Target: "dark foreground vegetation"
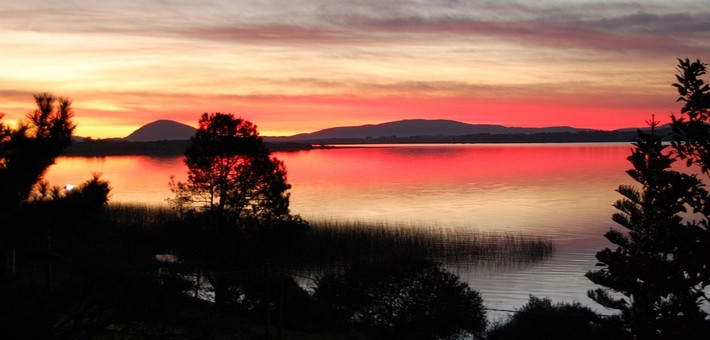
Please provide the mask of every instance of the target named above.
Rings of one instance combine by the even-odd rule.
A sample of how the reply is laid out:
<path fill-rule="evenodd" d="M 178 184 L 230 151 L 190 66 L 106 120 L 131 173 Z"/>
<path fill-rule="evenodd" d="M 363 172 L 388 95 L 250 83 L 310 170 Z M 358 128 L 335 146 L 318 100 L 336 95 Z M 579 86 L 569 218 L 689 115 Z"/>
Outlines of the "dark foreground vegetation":
<path fill-rule="evenodd" d="M 47 94 L 35 95 L 37 107 L 15 130 L 0 124 L 0 251 L 3 255 L 0 265 L 0 334 L 22 338 L 101 339 L 112 338 L 357 339 L 453 339 L 465 337 L 497 339 L 710 339 L 707 288 L 710 284 L 710 196 L 705 183 L 710 172 L 710 87 L 699 78 L 706 74 L 706 65 L 679 59 L 676 88 L 684 105 L 679 116 L 672 116 L 671 133 L 662 137 L 652 115 L 649 132 L 639 131 L 629 158 L 632 168 L 627 172 L 638 186 L 619 186 L 620 200 L 613 204 L 617 211 L 612 217 L 624 230 L 612 229 L 604 235 L 615 247 L 597 252 L 598 268 L 585 276 L 601 287 L 589 292 L 590 299 L 620 314 L 604 318 L 578 303 L 554 303 L 548 299 L 533 297 L 509 318 L 489 327 L 481 294 L 445 268 L 486 264 L 513 266 L 544 260 L 553 250 L 549 241 L 520 235 L 468 234 L 443 230 L 370 225 L 312 224 L 290 213 L 285 164 L 271 155 L 252 123 L 226 113 L 203 114 L 198 130 L 185 151 L 188 181 L 170 183 L 174 195 L 169 208 L 107 204 L 111 185 L 97 175 L 76 188 L 58 188 L 40 180 L 44 172 L 67 147 L 74 129 L 70 101 Z M 671 167 L 679 159 L 688 169 Z"/>
<path fill-rule="evenodd" d="M 192 226 L 172 208 L 113 204 L 88 208 L 82 198 L 65 196 L 61 199 L 37 200 L 1 217 L 17 230 L 15 247 L 7 259 L 0 301 L 4 307 L 0 320 L 0 329 L 33 338 L 99 338 L 110 337 L 147 338 L 211 338 L 226 336 L 242 339 L 259 339 L 268 334 L 290 339 L 335 338 L 365 339 L 375 337 L 423 338 L 422 327 L 434 331 L 434 324 L 447 328 L 443 321 L 473 315 L 467 322 L 477 334 L 485 328 L 485 313 L 480 296 L 434 262 L 446 263 L 447 254 L 463 250 L 463 256 L 452 257 L 450 264 L 459 264 L 478 261 L 514 265 L 517 260 L 526 263 L 542 260 L 551 254 L 552 246 L 548 241 L 520 236 L 489 234 L 476 234 L 466 237 L 435 230 L 400 229 L 374 225 L 315 224 L 292 244 L 267 260 L 251 258 L 230 273 L 220 273 L 240 282 L 240 299 L 233 300 L 221 309 L 214 308 L 212 289 L 193 252 L 206 251 L 191 231 Z M 383 321 L 385 308 L 412 308 L 401 312 L 412 316 L 441 315 L 441 319 Z M 255 242 L 254 252 L 263 254 L 272 245 Z M 369 318 L 352 324 L 353 313 L 361 314 L 368 310 Z M 389 305 L 382 299 L 398 292 L 390 298 L 401 300 Z M 361 294 L 369 294 L 370 305 L 363 305 L 367 299 Z M 431 287 L 412 282 L 422 279 Z M 423 304 L 416 308 L 405 299 Z M 454 299 L 461 294 L 469 299 Z M 403 295 L 402 289 L 414 290 Z M 451 289 L 443 294 L 439 289 Z"/>

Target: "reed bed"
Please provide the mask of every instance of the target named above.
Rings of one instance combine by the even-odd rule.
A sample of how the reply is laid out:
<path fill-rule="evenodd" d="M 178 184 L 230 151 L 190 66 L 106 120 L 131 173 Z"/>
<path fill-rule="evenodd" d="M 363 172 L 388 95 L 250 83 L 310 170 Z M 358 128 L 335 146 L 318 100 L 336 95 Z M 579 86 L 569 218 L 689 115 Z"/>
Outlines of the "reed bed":
<path fill-rule="evenodd" d="M 484 232 L 463 228 L 451 228 L 410 224 L 400 224 L 381 222 L 310 220 L 310 230 L 296 239 L 287 248 L 278 251 L 285 255 L 280 263 L 292 268 L 315 270 L 338 268 L 359 261 L 375 261 L 380 259 L 407 258 L 427 258 L 447 266 L 507 269 L 530 265 L 549 258 L 555 251 L 553 243 L 548 239 L 538 236 L 493 232 Z M 112 225 L 152 232 L 168 237 L 172 223 L 181 220 L 179 215 L 173 208 L 166 206 L 112 203 L 102 212 L 102 219 Z"/>
<path fill-rule="evenodd" d="M 311 230 L 298 241 L 290 260 L 302 264 L 306 268 L 319 269 L 339 267 L 356 261 L 415 257 L 431 259 L 448 266 L 467 267 L 487 267 L 506 268 L 523 266 L 547 259 L 554 253 L 554 247 L 551 241 L 538 236 L 476 231 L 459 228 L 431 227 L 378 223 L 324 221 L 311 222 Z"/>
<path fill-rule="evenodd" d="M 103 219 L 116 225 L 140 228 L 146 230 L 151 230 L 160 226 L 164 226 L 168 223 L 179 220 L 179 216 L 175 209 L 167 206 L 125 203 L 110 203 L 101 213 Z"/>

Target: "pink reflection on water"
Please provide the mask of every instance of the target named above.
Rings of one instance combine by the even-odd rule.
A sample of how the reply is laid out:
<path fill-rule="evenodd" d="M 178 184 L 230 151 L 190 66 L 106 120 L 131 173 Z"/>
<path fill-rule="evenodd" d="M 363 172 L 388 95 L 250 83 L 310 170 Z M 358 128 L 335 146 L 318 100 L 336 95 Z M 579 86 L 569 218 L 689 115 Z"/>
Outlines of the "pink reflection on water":
<path fill-rule="evenodd" d="M 292 185 L 292 210 L 308 218 L 326 218 L 433 224 L 441 226 L 472 226 L 479 229 L 508 231 L 588 228 L 589 219 L 596 221 L 604 228 L 610 227 L 611 204 L 619 197 L 614 191 L 619 184 L 629 182 L 624 172 L 628 167 L 629 145 L 569 144 L 539 145 L 450 145 L 392 146 L 357 148 L 339 148 L 276 155 L 284 160 L 289 173 L 289 180 Z"/>
<path fill-rule="evenodd" d="M 88 180 L 94 172 L 102 174 L 101 178 L 110 182 L 113 189 L 110 202 L 126 202 L 152 204 L 164 204 L 166 198 L 171 196 L 168 185 L 171 174 L 179 180 L 184 180 L 186 171 L 182 156 L 172 157 L 123 156 L 112 156 L 108 157 L 60 157 L 44 176 L 53 185 L 64 185 L 68 183 L 76 185 Z"/>
<path fill-rule="evenodd" d="M 629 150 L 628 146 L 548 146 L 504 145 L 500 146 L 480 145 L 463 145 L 459 146 L 399 146 L 389 147 L 343 148 L 309 151 L 292 154 L 276 154 L 284 160 L 291 176 L 306 177 L 324 181 L 335 187 L 361 188 L 406 183 L 416 183 L 422 185 L 432 185 L 436 183 L 447 182 L 459 183 L 469 181 L 484 183 L 518 182 L 548 180 L 552 178 L 563 178 L 567 179 L 595 177 L 617 171 L 620 164 L 624 163 Z"/>

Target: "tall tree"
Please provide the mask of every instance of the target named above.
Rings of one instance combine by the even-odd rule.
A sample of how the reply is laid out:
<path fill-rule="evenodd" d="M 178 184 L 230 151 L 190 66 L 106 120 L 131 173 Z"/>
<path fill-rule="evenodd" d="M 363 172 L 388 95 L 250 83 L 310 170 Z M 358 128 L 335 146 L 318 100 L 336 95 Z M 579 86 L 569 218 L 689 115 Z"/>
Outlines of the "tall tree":
<path fill-rule="evenodd" d="M 676 152 L 678 158 L 685 160 L 688 167 L 692 169 L 699 169 L 705 176 L 706 181 L 710 175 L 710 85 L 706 84 L 702 78 L 707 73 L 707 65 L 698 60 L 692 62 L 688 59 L 683 60 L 679 59 L 676 78 L 677 82 L 672 85 L 677 88 L 679 95 L 677 101 L 684 103 L 679 116 L 672 115 L 673 140 L 672 145 Z M 688 222 L 689 226 L 693 230 L 694 246 L 689 256 L 692 256 L 696 263 L 698 274 L 702 276 L 704 287 L 710 286 L 710 196 L 706 190 L 698 191 L 687 203 L 692 207 L 695 219 Z"/>
<path fill-rule="evenodd" d="M 676 79 L 677 83 L 673 84 L 679 95 L 677 102 L 684 103 L 679 116 L 671 115 L 672 121 L 673 139 L 672 146 L 678 158 L 686 161 L 686 166 L 694 172 L 700 171 L 704 176 L 706 182 L 710 176 L 710 86 L 701 78 L 707 74 L 707 65 L 699 60 L 692 62 L 688 59 L 683 60 L 678 59 Z M 689 246 L 684 255 L 687 262 L 693 264 L 693 269 L 687 274 L 700 281 L 705 293 L 710 284 L 710 195 L 705 188 L 701 188 L 685 201 L 692 209 L 692 219 L 688 219 L 687 226 L 691 233 Z M 710 305 L 710 296 L 704 294 L 701 300 L 706 306 Z"/>
<path fill-rule="evenodd" d="M 13 129 L 0 122 L 0 222 L 0 251 L 5 254 L 0 268 L 9 283 L 15 280 L 16 272 L 16 249 L 21 240 L 40 235 L 32 235 L 37 230 L 31 230 L 16 212 L 21 203 L 27 200 L 35 184 L 39 182 L 46 170 L 70 143 L 75 126 L 72 120 L 71 100 L 46 93 L 33 95 L 37 108 L 32 112 Z M 4 284 L 5 280 L 0 280 L 0 285 Z"/>
<path fill-rule="evenodd" d="M 687 210 L 684 202 L 701 188 L 701 183 L 696 176 L 680 173 L 670 168 L 674 160 L 654 130 L 657 122 L 651 121 L 651 134 L 639 131 L 639 139 L 634 143 L 635 147 L 628 158 L 634 168 L 626 172 L 641 185 L 641 189 L 621 184 L 617 191 L 624 197 L 613 205 L 619 211 L 613 215 L 613 220 L 626 229 L 626 233 L 613 229 L 606 233 L 605 237 L 618 247 L 614 250 L 607 248 L 596 254 L 601 270 L 587 272 L 586 276 L 595 283 L 605 287 L 590 291 L 589 296 L 603 306 L 621 311 L 622 317 L 631 333 L 640 339 L 673 338 L 692 335 L 703 327 L 705 314 L 697 304 L 704 297 L 702 282 L 695 274 L 695 263 L 687 254 L 693 241 L 691 229 L 684 223 L 681 214 Z M 610 291 L 621 294 L 615 296 Z"/>
<path fill-rule="evenodd" d="M 686 160 L 688 166 L 695 165 L 700 167 L 701 171 L 707 174 L 710 168 L 710 127 L 708 123 L 710 119 L 710 85 L 706 84 L 700 77 L 706 74 L 706 65 L 698 60 L 692 62 L 688 59 L 683 60 L 679 59 L 678 72 L 675 79 L 679 82 L 673 84 L 679 94 L 677 101 L 684 103 L 679 116 L 672 115 L 673 141 L 672 145 L 677 152 L 679 158 Z"/>
<path fill-rule="evenodd" d="M 71 100 L 46 93 L 33 95 L 38 109 L 28 114 L 25 120 L 21 121 L 16 129 L 12 129 L 0 123 L 0 210 L 15 206 L 27 198 L 34 185 L 39 181 L 46 170 L 71 142 L 71 137 L 75 127 L 72 118 Z"/>
<path fill-rule="evenodd" d="M 237 275 L 245 269 L 264 262 L 277 251 L 282 251 L 280 247 L 293 233 L 304 229 L 305 225 L 297 216 L 289 215 L 289 185 L 286 180 L 286 170 L 282 162 L 271 156 L 258 134 L 256 126 L 250 122 L 229 114 L 215 113 L 210 114 L 204 113 L 199 121 L 199 127 L 186 154 L 185 162 L 188 167 L 188 182 L 171 182 L 171 188 L 176 195 L 174 202 L 183 211 L 196 218 L 197 229 L 187 232 L 189 239 L 182 251 L 203 269 L 215 291 L 215 301 L 218 307 L 224 307 L 238 299 L 246 275 Z"/>
<path fill-rule="evenodd" d="M 707 122 L 710 117 L 710 88 L 700 77 L 706 74 L 705 63 L 679 59 L 677 82 L 673 84 L 680 95 L 678 101 L 685 103 L 679 116 L 672 115 L 672 152 L 664 151 L 668 148 L 655 133 L 656 122 L 651 119 L 651 134 L 641 132 L 629 159 L 634 167 L 627 173 L 642 186 L 640 190 L 629 186 L 620 186 L 618 191 L 625 197 L 613 205 L 619 210 L 612 219 L 628 230 L 626 234 L 616 230 L 609 231 L 605 236 L 618 247 L 613 251 L 608 248 L 596 253 L 601 270 L 587 272 L 587 277 L 597 284 L 606 286 L 589 292 L 589 296 L 602 305 L 621 311 L 623 320 L 631 333 L 640 339 L 669 338 L 710 338 L 710 325 L 707 312 L 700 306 L 710 304 L 706 291 L 710 281 L 710 234 L 708 227 L 710 212 L 710 196 L 698 172 L 708 175 L 710 167 L 710 129 Z M 683 173 L 670 167 L 676 160 L 683 160 L 691 170 Z"/>
<path fill-rule="evenodd" d="M 204 113 L 199 121 L 199 127 L 186 153 L 185 163 L 188 167 L 188 182 L 172 182 L 171 187 L 176 196 L 175 202 L 184 209 L 203 209 L 216 225 L 233 227 L 238 226 L 245 226 L 245 222 L 260 222 L 289 217 L 289 192 L 290 186 L 286 181 L 286 172 L 283 162 L 271 156 L 258 133 L 256 126 L 250 122 L 229 114 L 215 113 L 210 114 Z"/>

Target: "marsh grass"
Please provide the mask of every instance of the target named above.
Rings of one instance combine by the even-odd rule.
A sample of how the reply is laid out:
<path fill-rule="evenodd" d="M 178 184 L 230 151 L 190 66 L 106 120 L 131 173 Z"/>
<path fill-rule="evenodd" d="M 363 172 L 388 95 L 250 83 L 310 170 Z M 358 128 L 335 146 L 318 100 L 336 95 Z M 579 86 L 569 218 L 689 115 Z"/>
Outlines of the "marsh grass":
<path fill-rule="evenodd" d="M 121 203 L 110 203 L 101 213 L 101 219 L 106 223 L 117 226 L 138 228 L 147 231 L 158 229 L 163 229 L 169 224 L 181 219 L 176 210 L 168 206 Z"/>
<path fill-rule="evenodd" d="M 404 258 L 427 258 L 451 267 L 499 269 L 507 269 L 523 267 L 549 258 L 555 251 L 552 241 L 539 236 L 494 232 L 483 232 L 469 229 L 382 222 L 315 220 L 310 222 L 310 230 L 296 239 L 287 249 L 282 249 L 282 264 L 292 268 L 319 270 L 337 268 L 359 261 L 375 261 L 381 259 Z M 181 218 L 173 208 L 162 206 L 111 203 L 103 210 L 101 218 L 108 224 L 129 229 L 139 229 L 169 238 L 172 232 L 169 228 Z"/>
<path fill-rule="evenodd" d="M 459 228 L 430 227 L 413 225 L 400 225 L 389 223 L 348 222 L 330 221 L 313 221 L 311 225 L 311 230 L 298 241 L 290 261 L 304 265 L 304 269 L 323 269 L 336 267 L 363 260 L 373 261 L 390 258 L 410 258 L 415 257 L 431 259 L 448 266 L 461 267 L 484 267 L 501 269 L 524 266 L 547 259 L 554 253 L 554 247 L 551 241 L 538 236 L 519 234 L 484 232 Z"/>

